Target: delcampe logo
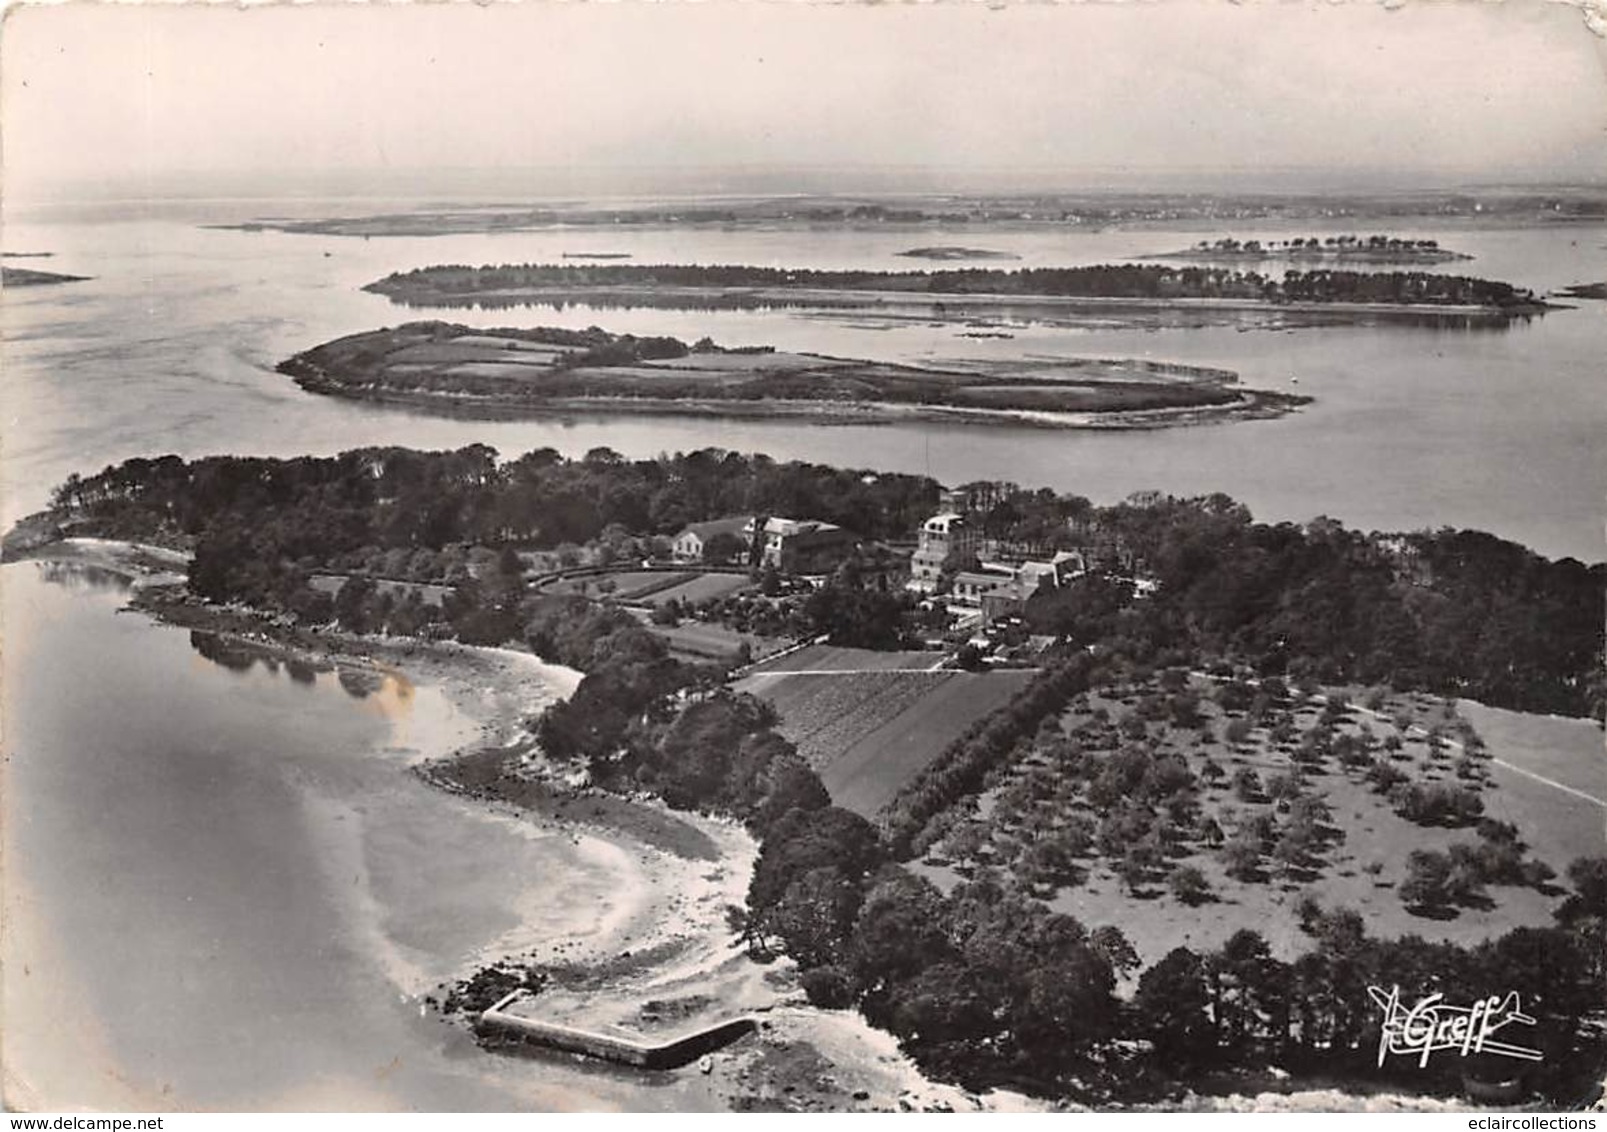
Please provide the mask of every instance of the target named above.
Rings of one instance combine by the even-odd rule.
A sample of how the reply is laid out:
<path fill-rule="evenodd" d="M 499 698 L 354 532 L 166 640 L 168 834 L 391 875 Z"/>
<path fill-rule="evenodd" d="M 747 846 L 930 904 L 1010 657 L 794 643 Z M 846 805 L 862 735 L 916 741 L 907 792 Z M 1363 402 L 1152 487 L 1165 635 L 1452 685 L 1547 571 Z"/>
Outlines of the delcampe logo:
<path fill-rule="evenodd" d="M 1468 1006 L 1457 1006 L 1445 1003 L 1441 994 L 1428 995 L 1408 1009 L 1403 1006 L 1398 985 L 1387 992 L 1370 985 L 1367 993 L 1385 1013 L 1377 1063 L 1382 1066 L 1390 1053 L 1417 1057 L 1420 1067 L 1426 1067 L 1433 1052 L 1453 1049 L 1465 1058 L 1470 1054 L 1485 1053 L 1537 1062 L 1544 1056 L 1538 1050 L 1493 1039 L 1493 1034 L 1512 1023 L 1533 1026 L 1536 1020 L 1522 1012 L 1518 993 L 1488 997 Z"/>

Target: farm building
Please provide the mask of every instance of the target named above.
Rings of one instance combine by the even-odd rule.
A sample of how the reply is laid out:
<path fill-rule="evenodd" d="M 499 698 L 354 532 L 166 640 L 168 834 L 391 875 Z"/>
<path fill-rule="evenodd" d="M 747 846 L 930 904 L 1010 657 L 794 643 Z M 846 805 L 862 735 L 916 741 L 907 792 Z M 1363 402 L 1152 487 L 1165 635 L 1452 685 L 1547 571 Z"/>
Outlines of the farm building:
<path fill-rule="evenodd" d="M 708 556 L 708 543 L 721 535 L 727 535 L 740 546 L 739 554 L 744 555 L 751 544 L 751 528 L 753 520 L 750 516 L 737 516 L 690 524 L 675 536 L 672 542 L 672 554 L 676 562 L 689 563 L 702 561 Z"/>

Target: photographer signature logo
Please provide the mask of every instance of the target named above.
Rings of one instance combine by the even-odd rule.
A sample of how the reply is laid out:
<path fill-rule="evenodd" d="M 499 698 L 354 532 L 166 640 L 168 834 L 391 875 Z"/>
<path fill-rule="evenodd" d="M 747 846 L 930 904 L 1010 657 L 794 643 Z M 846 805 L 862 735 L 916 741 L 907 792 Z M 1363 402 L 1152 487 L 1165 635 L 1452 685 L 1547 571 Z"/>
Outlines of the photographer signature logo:
<path fill-rule="evenodd" d="M 1541 1051 L 1493 1039 L 1493 1034 L 1512 1023 L 1535 1026 L 1535 1019 L 1522 1013 L 1519 995 L 1491 996 L 1466 1007 L 1447 1004 L 1438 992 L 1423 998 L 1408 1009 L 1402 1003 L 1398 985 L 1387 992 L 1370 985 L 1367 993 L 1384 1012 L 1378 1062 L 1381 1067 L 1390 1053 L 1418 1058 L 1419 1067 L 1426 1067 L 1433 1052 L 1453 1049 L 1465 1058 L 1468 1054 L 1486 1053 L 1530 1061 L 1542 1060 Z"/>

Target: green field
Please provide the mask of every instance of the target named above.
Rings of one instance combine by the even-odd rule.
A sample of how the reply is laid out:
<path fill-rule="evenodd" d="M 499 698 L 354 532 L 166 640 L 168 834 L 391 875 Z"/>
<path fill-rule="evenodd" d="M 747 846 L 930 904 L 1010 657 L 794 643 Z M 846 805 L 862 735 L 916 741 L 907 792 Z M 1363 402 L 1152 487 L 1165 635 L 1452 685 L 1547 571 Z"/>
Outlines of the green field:
<path fill-rule="evenodd" d="M 649 595 L 652 604 L 659 605 L 675 600 L 685 604 L 695 604 L 724 597 L 753 588 L 753 584 L 746 575 L 725 573 L 705 573 L 668 588 L 656 591 Z"/>
<path fill-rule="evenodd" d="M 821 645 L 812 645 L 766 665 L 765 672 L 793 672 L 810 671 L 827 673 L 880 671 L 904 669 L 929 670 L 938 666 L 944 661 L 944 654 L 930 651 L 877 651 Z"/>
<path fill-rule="evenodd" d="M 869 817 L 876 815 L 902 786 L 923 769 L 970 724 L 1010 700 L 1034 675 L 1026 669 L 974 674 L 951 669 L 933 670 L 941 654 L 858 650 L 812 646 L 749 675 L 737 686 L 773 704 L 781 718 L 780 732 L 797 745 L 804 758 L 817 770 L 836 804 Z"/>
<path fill-rule="evenodd" d="M 645 622 L 643 627 L 665 639 L 669 644 L 672 654 L 682 659 L 694 661 L 714 660 L 727 663 L 733 661 L 740 647 L 746 643 L 753 658 L 761 658 L 785 646 L 786 640 L 739 632 L 721 625 L 687 620 L 675 626 L 664 626 Z"/>

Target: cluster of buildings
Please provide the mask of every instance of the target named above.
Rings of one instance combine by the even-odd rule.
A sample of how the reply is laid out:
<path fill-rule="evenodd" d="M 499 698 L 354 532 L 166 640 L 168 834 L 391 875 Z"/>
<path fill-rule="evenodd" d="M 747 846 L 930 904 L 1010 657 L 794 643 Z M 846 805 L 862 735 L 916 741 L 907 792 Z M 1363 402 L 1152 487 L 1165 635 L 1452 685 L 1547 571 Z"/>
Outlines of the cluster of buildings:
<path fill-rule="evenodd" d="M 1013 553 L 968 525 L 965 516 L 956 511 L 943 511 L 925 520 L 918 534 L 918 544 L 911 558 L 910 576 L 906 589 L 925 596 L 937 595 L 947 579 L 947 600 L 950 607 L 960 613 L 980 613 L 984 625 L 1003 615 L 1019 612 L 1032 596 L 1047 589 L 1055 589 L 1087 571 L 1087 563 L 1081 552 L 1061 550 L 1040 559 Z"/>
<path fill-rule="evenodd" d="M 917 533 L 917 544 L 909 559 L 906 589 L 921 596 L 945 601 L 952 612 L 988 623 L 1000 617 L 1020 612 L 1032 595 L 1059 587 L 1087 571 L 1088 564 L 1082 552 L 1062 550 L 1037 554 L 984 537 L 956 507 L 964 503 L 946 495 L 947 508 L 925 520 Z M 786 575 L 829 574 L 861 545 L 856 534 L 829 522 L 773 516 L 737 516 L 687 525 L 671 542 L 676 563 L 773 567 Z"/>

